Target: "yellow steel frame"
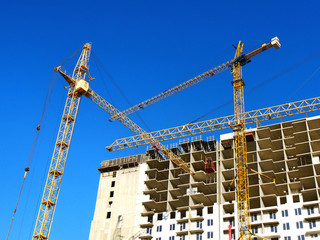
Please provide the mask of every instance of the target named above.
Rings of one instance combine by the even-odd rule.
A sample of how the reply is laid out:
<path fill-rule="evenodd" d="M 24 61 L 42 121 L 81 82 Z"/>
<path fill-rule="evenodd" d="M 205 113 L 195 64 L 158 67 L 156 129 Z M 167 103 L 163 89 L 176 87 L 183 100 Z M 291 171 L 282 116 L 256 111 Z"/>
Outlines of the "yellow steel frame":
<path fill-rule="evenodd" d="M 161 144 L 159 140 L 151 134 L 146 132 L 140 127 L 124 115 L 129 114 L 164 98 L 195 84 L 232 66 L 234 77 L 233 83 L 235 100 L 235 116 L 236 124 L 231 125 L 235 133 L 236 138 L 237 164 L 237 174 L 240 178 L 237 180 L 238 190 L 239 227 L 241 239 L 247 239 L 246 236 L 250 233 L 249 214 L 248 189 L 246 159 L 246 145 L 244 129 L 245 129 L 243 96 L 243 85 L 241 69 L 241 64 L 250 58 L 270 48 L 272 44 L 265 44 L 260 48 L 247 55 L 242 56 L 241 61 L 237 62 L 236 60 L 242 53 L 243 44 L 239 42 L 235 58 L 228 62 L 178 86 L 162 93 L 154 98 L 148 100 L 125 113 L 121 112 L 93 91 L 91 89 L 79 92 L 75 88 L 77 83 L 86 77 L 88 68 L 88 63 L 91 49 L 91 45 L 87 42 L 85 45 L 71 77 L 61 71 L 59 66 L 56 70 L 61 74 L 70 85 L 66 102 L 58 134 L 42 199 L 33 235 L 33 239 L 48 239 L 51 227 L 66 161 L 76 118 L 80 102 L 80 98 L 82 93 L 111 115 L 112 119 L 116 119 L 122 123 L 134 132 L 145 142 L 150 144 L 160 150 L 162 154 L 178 166 L 192 175 L 196 174 L 191 169 L 189 164 L 185 162 L 178 156 Z"/>
<path fill-rule="evenodd" d="M 70 145 L 75 122 L 80 102 L 80 94 L 74 90 L 74 85 L 80 80 L 85 78 L 86 72 L 80 69 L 86 69 L 90 55 L 91 45 L 87 43 L 84 46 L 73 73 L 72 80 L 74 81 L 70 85 L 61 121 L 49 170 L 40 206 L 34 230 L 32 239 L 44 240 L 49 238 L 50 231 L 59 193 L 62 178 Z"/>
<path fill-rule="evenodd" d="M 192 86 L 219 73 L 224 71 L 232 66 L 233 60 L 231 60 L 220 65 L 195 77 L 184 82 L 170 89 L 166 90 L 155 96 L 142 102 L 131 107 L 121 112 L 125 115 L 128 115 L 135 112 L 145 108 L 146 107 L 161 100 L 170 96 L 174 94 Z M 110 120 L 112 121 L 116 120 L 116 118 L 111 116 Z"/>
<path fill-rule="evenodd" d="M 33 235 L 33 239 L 48 239 L 56 204 L 58 196 L 62 178 L 67 157 L 73 130 L 80 100 L 79 96 L 70 89 L 67 98 L 56 142 L 54 151 L 51 162 L 50 167 L 48 174 L 46 183 L 43 194 L 37 219 L 36 224 Z"/>
<path fill-rule="evenodd" d="M 164 156 L 191 175 L 195 174 L 191 169 L 189 164 L 183 161 L 181 157 L 175 154 L 164 146 L 159 141 L 136 124 L 91 89 L 86 92 L 82 90 L 77 91 L 77 84 L 80 80 L 84 80 L 87 74 L 91 45 L 87 43 L 84 46 L 81 54 L 71 77 L 60 70 L 60 67 L 55 68 L 65 79 L 70 85 L 66 102 L 53 154 L 47 179 L 34 230 L 33 239 L 43 240 L 49 238 L 50 231 L 56 206 L 60 188 L 71 140 L 75 122 L 80 102 L 80 98 L 82 94 L 90 99 L 103 109 L 141 137 L 148 143 L 158 148 Z"/>
<path fill-rule="evenodd" d="M 236 124 L 230 126 L 234 132 L 235 136 L 235 146 L 236 154 L 235 158 L 237 179 L 236 178 L 237 185 L 237 189 L 238 219 L 239 239 L 246 240 L 251 238 L 250 216 L 249 185 L 248 180 L 247 157 L 247 151 L 245 131 L 245 123 L 243 118 L 244 108 L 244 93 L 243 89 L 244 83 L 242 77 L 242 68 L 241 63 L 235 61 L 232 68 L 232 72 L 234 77 L 233 81 L 234 97 L 234 110 L 235 120 Z M 239 42 L 235 56 L 235 60 L 242 54 L 243 50 L 243 45 L 240 40 Z"/>
<path fill-rule="evenodd" d="M 280 118 L 320 110 L 320 97 L 316 97 L 314 98 L 306 99 L 299 101 L 287 103 L 284 104 L 247 112 L 243 113 L 243 120 L 246 124 L 250 124 L 268 120 Z M 163 141 L 205 133 L 228 128 L 232 125 L 236 124 L 234 115 L 230 115 L 223 117 L 217 118 L 189 124 L 160 130 L 148 133 L 150 134 L 159 141 Z M 147 144 L 141 137 L 136 135 L 131 137 L 121 138 L 114 141 L 111 145 L 107 147 L 110 151 L 119 150 L 134 147 L 141 146 Z"/>
<path fill-rule="evenodd" d="M 158 141 L 158 140 L 135 123 L 131 120 L 125 115 L 104 99 L 92 90 L 90 88 L 89 93 L 89 98 L 94 102 L 100 107 L 127 127 L 132 131 L 138 135 L 148 144 L 152 146 L 156 146 L 160 150 L 162 154 L 175 164 L 181 168 L 186 172 L 192 175 L 196 174 L 191 170 L 190 165 L 184 161 L 183 161 L 181 157 L 175 154 Z"/>
<path fill-rule="evenodd" d="M 196 84 L 213 76 L 228 69 L 233 67 L 234 59 L 233 59 L 222 64 L 205 72 L 174 87 L 164 91 L 157 95 L 140 103 L 133 106 L 121 112 L 125 115 L 128 115 L 135 112 L 145 108 L 146 107 L 161 100 Z M 268 43 L 265 43 L 260 47 L 247 54 L 243 56 L 243 60 L 244 59 L 248 61 L 249 60 L 253 57 L 273 47 L 271 42 Z M 116 120 L 116 118 L 111 116 L 110 120 L 112 121 Z"/>
<path fill-rule="evenodd" d="M 244 240 L 251 239 L 250 212 L 249 189 L 248 175 L 247 158 L 247 151 L 245 130 L 244 107 L 244 93 L 243 89 L 244 83 L 242 77 L 242 66 L 249 62 L 251 57 L 256 55 L 272 47 L 272 42 L 268 44 L 263 44 L 261 48 L 255 50 L 247 55 L 242 55 L 243 51 L 243 43 L 239 41 L 234 59 L 234 60 L 227 63 L 228 68 L 232 64 L 234 98 L 234 124 L 230 124 L 230 126 L 234 132 L 235 136 L 235 142 L 236 156 L 235 156 L 237 176 L 237 193 L 238 215 L 238 219 L 239 239 Z M 129 114 L 153 103 L 161 99 L 187 87 L 188 86 L 181 87 L 179 86 L 164 92 L 134 107 L 123 112 L 110 112 L 110 107 L 106 105 L 104 109 L 110 113 L 114 119 L 117 119 L 126 125 L 128 124 L 124 114 Z M 146 133 L 142 132 L 138 129 L 134 127 L 133 131 L 137 133 L 142 140 L 146 140 L 144 137 Z M 147 138 L 147 144 L 151 141 L 156 142 L 157 139 L 148 133 Z M 272 41 L 275 41 L 276 48 L 280 48 L 280 44 L 275 37 Z M 201 80 L 203 80 L 209 77 L 211 75 L 208 75 Z M 112 150 L 113 146 L 111 146 L 107 149 Z M 199 82 L 198 78 L 194 83 Z M 159 146 L 160 142 L 158 140 L 157 145 Z M 94 102 L 95 98 L 91 98 Z"/>

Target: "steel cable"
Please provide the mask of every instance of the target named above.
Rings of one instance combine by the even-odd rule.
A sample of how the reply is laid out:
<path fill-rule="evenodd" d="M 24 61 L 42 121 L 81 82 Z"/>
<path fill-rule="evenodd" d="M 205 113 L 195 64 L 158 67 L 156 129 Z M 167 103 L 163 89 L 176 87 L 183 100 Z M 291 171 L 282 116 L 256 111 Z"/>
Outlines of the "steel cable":
<path fill-rule="evenodd" d="M 133 105 L 124 93 L 120 87 L 109 72 L 106 69 L 100 60 L 92 50 L 92 55 L 94 60 L 97 61 L 97 62 L 105 73 L 110 79 L 114 85 L 115 85 L 118 90 L 129 106 L 130 107 L 134 106 Z M 146 123 L 138 113 L 135 113 L 149 132 L 151 132 L 150 128 L 149 127 Z"/>
<path fill-rule="evenodd" d="M 56 79 L 56 73 L 54 72 L 51 79 L 46 96 L 44 104 L 42 110 L 41 114 L 40 119 L 36 128 L 36 131 L 34 135 L 33 141 L 29 155 L 27 161 L 25 169 L 24 174 L 23 180 L 21 185 L 18 197 L 13 214 L 9 228 L 6 239 L 7 240 L 9 239 L 11 229 L 18 206 L 21 195 L 24 185 L 27 174 L 29 172 L 32 161 L 36 147 L 38 142 L 40 130 L 40 127 L 47 112 L 48 107 L 52 96 L 52 94 Z"/>

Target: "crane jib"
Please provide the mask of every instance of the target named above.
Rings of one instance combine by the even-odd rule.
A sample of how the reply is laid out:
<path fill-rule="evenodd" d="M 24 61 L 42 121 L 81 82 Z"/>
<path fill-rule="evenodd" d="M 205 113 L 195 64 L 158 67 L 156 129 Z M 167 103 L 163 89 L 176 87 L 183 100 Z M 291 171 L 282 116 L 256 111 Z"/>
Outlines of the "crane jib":
<path fill-rule="evenodd" d="M 229 68 L 232 68 L 235 60 L 231 60 L 218 66 L 206 72 L 195 77 L 168 90 L 166 90 L 159 94 L 151 98 L 133 106 L 121 112 L 123 113 L 121 114 L 128 115 L 135 112 L 145 108 L 146 107 L 163 99 L 183 90 L 200 82 Z M 276 37 L 272 38 L 270 43 L 265 43 L 260 47 L 249 53 L 245 55 L 242 55 L 237 58 L 237 61 L 240 61 L 240 65 L 243 66 L 251 61 L 250 59 L 255 56 L 271 48 L 271 47 L 275 47 L 277 50 L 281 45 L 278 38 Z M 108 121 L 115 121 L 116 119 L 112 116 Z"/>
<path fill-rule="evenodd" d="M 233 65 L 234 60 L 231 60 L 214 68 L 189 80 L 181 84 L 170 89 L 166 90 L 155 96 L 138 104 L 133 106 L 130 108 L 121 112 L 123 113 L 121 114 L 128 115 L 141 109 L 143 109 L 148 106 L 163 99 L 183 90 L 215 75 L 227 69 L 232 67 Z M 116 120 L 113 116 L 108 121 L 112 121 Z"/>
<path fill-rule="evenodd" d="M 314 97 L 316 98 L 307 99 L 266 108 L 257 110 L 250 111 L 243 114 L 243 118 L 246 124 L 259 123 L 259 122 L 288 116 L 320 110 L 320 97 Z M 168 140 L 195 135 L 218 130 L 227 128 L 234 123 L 234 115 L 229 115 L 229 116 L 197 122 L 189 124 L 182 126 L 174 127 L 153 132 L 149 133 L 160 141 Z M 145 145 L 146 143 L 138 136 L 132 136 L 115 140 L 108 148 L 112 147 L 112 151 L 118 150 Z"/>

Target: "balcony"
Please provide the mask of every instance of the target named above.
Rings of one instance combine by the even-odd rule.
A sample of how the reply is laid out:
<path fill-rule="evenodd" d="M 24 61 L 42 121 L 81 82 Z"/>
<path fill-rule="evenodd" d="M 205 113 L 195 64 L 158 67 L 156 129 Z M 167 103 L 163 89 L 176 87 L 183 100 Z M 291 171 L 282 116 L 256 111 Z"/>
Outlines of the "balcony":
<path fill-rule="evenodd" d="M 199 233 L 203 233 L 204 231 L 203 227 L 202 226 L 202 222 L 192 222 L 190 226 L 190 230 L 189 230 L 191 234 Z"/>
<path fill-rule="evenodd" d="M 319 234 L 320 233 L 320 229 L 315 229 L 317 228 L 313 229 L 306 230 L 306 235 L 317 234 Z"/>
<path fill-rule="evenodd" d="M 140 234 L 139 238 L 142 239 L 152 239 L 152 233 L 151 229 L 147 230 L 149 229 L 143 229 L 140 233 Z"/>

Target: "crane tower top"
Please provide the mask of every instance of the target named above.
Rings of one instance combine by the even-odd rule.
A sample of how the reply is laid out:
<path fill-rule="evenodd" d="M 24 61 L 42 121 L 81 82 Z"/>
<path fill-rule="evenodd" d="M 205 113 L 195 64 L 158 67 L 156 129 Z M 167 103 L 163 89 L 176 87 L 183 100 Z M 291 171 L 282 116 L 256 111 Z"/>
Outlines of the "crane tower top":
<path fill-rule="evenodd" d="M 90 50 L 91 48 L 91 44 L 89 43 L 85 43 L 87 44 L 84 44 L 83 48 L 87 50 Z"/>

